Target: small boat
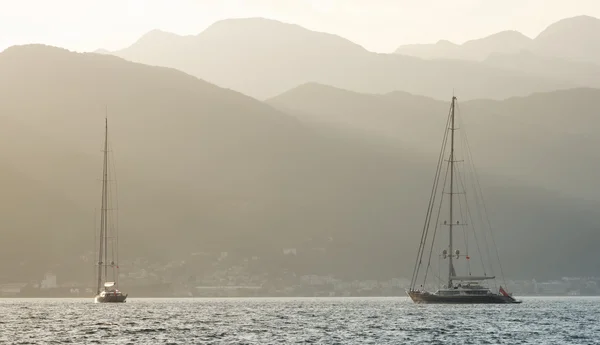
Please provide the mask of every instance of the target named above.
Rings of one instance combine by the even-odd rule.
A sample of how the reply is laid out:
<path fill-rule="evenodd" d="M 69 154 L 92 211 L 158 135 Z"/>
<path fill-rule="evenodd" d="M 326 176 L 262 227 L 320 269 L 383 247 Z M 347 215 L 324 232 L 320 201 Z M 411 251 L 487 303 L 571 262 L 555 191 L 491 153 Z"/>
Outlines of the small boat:
<path fill-rule="evenodd" d="M 108 130 L 107 119 L 105 119 L 105 130 L 103 174 L 102 183 L 102 197 L 100 223 L 99 249 L 98 254 L 99 259 L 97 265 L 97 289 L 95 299 L 95 303 L 124 303 L 128 295 L 121 292 L 117 289 L 119 275 L 118 256 L 118 238 L 116 229 L 113 224 L 109 224 L 111 219 L 108 215 L 109 209 L 109 192 L 108 177 L 109 173 L 108 160 Z"/>
<path fill-rule="evenodd" d="M 493 266 L 487 266 L 480 260 L 483 274 L 473 275 L 474 264 L 470 261 L 471 257 L 468 251 L 469 234 L 473 231 L 473 239 L 480 253 L 479 242 L 487 237 L 476 235 L 477 228 L 472 224 L 473 218 L 468 206 L 484 204 L 478 180 L 470 186 L 474 188 L 476 202 L 469 202 L 465 189 L 466 183 L 462 180 L 468 172 L 476 176 L 474 166 L 469 166 L 467 173 L 456 166 L 463 161 L 458 160 L 455 153 L 455 133 L 459 128 L 455 127 L 455 114 L 458 100 L 453 96 L 447 121 L 430 199 L 410 287 L 407 293 L 415 303 L 460 304 L 503 304 L 520 303 L 500 285 L 498 290 L 493 291 L 487 282 L 495 282 L 496 276 L 487 274 L 487 269 L 493 270 Z M 435 238 L 448 237 L 448 245 L 438 256 L 437 271 L 433 267 L 432 260 Z M 457 229 L 460 229 L 461 241 L 456 241 L 466 246 L 467 251 L 462 255 L 455 242 Z M 459 260 L 465 265 L 464 274 L 458 276 L 456 272 Z M 446 211 L 448 219 L 441 224 L 439 220 Z M 447 234 L 436 231 L 440 226 L 448 229 Z M 491 226 L 489 220 L 480 227 L 488 227 L 491 233 Z M 447 210 L 442 207 L 444 200 L 448 202 Z M 441 273 L 447 264 L 447 271 L 445 276 Z M 468 141 L 461 146 L 468 148 Z M 417 284 L 422 278 L 422 283 L 418 288 Z M 465 158 L 471 158 L 469 151 Z M 438 289 L 427 290 L 433 286 Z M 460 221 L 466 218 L 469 222 Z M 498 259 L 498 267 L 502 270 Z M 428 278 L 435 282 L 429 283 Z M 466 198 L 462 202 L 461 197 Z"/>
<path fill-rule="evenodd" d="M 121 303 L 126 301 L 127 295 L 118 290 L 115 286 L 115 282 L 106 282 L 104 285 L 104 290 L 97 294 L 95 298 L 95 303 Z"/>

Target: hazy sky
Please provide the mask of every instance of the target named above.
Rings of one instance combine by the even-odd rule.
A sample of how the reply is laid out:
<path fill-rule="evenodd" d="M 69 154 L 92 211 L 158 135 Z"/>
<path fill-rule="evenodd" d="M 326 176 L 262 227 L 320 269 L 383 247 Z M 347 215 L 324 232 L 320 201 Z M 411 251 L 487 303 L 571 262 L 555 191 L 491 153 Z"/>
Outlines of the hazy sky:
<path fill-rule="evenodd" d="M 0 50 L 15 44 L 42 43 L 83 51 L 105 48 L 112 50 L 126 47 L 146 32 L 156 29 L 182 34 L 197 34 L 217 20 L 234 17 L 266 17 L 302 25 L 310 29 L 338 34 L 364 46 L 370 50 L 381 52 L 392 52 L 398 45 L 412 43 L 433 43 L 440 39 L 447 39 L 459 43 L 503 30 L 517 30 L 533 38 L 551 23 L 563 18 L 584 14 L 600 18 L 600 0 L 353 0 L 36 0 L 0 0 Z"/>

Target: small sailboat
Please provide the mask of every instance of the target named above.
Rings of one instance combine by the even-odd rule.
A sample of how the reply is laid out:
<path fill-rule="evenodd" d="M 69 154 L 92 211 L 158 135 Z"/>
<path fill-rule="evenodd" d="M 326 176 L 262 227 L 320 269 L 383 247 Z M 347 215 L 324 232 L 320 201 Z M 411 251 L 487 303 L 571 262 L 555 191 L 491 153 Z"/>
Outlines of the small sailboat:
<path fill-rule="evenodd" d="M 102 183 L 102 199 L 100 221 L 99 249 L 98 254 L 99 259 L 97 265 L 97 289 L 95 299 L 95 303 L 124 303 L 128 295 L 121 292 L 118 288 L 118 269 L 117 232 L 111 221 L 111 217 L 109 217 L 109 192 L 108 177 L 109 173 L 108 158 L 108 130 L 107 119 L 105 119 L 105 130 L 103 174 Z"/>
<path fill-rule="evenodd" d="M 488 275 L 486 270 L 493 270 L 493 265 L 486 266 L 480 259 L 482 274 L 473 274 L 476 264 L 472 264 L 468 248 L 469 241 L 479 247 L 481 241 L 488 241 L 486 235 L 476 235 L 477 231 L 487 227 L 490 231 L 491 240 L 494 244 L 489 219 L 486 223 L 479 212 L 481 223 L 479 230 L 473 224 L 474 212 L 469 211 L 469 206 L 484 204 L 478 180 L 470 186 L 474 191 L 475 202 L 468 199 L 463 179 L 469 172 L 476 176 L 474 165 L 462 169 L 457 166 L 465 160 L 458 160 L 455 151 L 455 132 L 459 129 L 455 125 L 455 114 L 458 100 L 453 95 L 445 131 L 423 230 L 408 295 L 416 303 L 445 303 L 449 304 L 462 303 L 470 304 L 491 303 L 520 303 L 501 286 L 496 290 L 492 290 L 489 282 L 496 282 L 494 274 Z M 442 250 L 434 245 L 436 239 L 444 238 L 447 235 L 448 245 Z M 471 158 L 468 141 L 461 146 L 466 147 L 467 155 L 463 158 Z M 460 262 L 464 267 L 462 274 L 457 274 L 457 267 Z M 458 244 L 466 246 L 464 255 L 458 248 Z M 435 259 L 432 265 L 432 259 L 438 256 L 437 271 L 435 267 Z M 445 228 L 447 232 L 438 233 L 438 228 Z M 496 256 L 501 273 L 502 271 L 498 255 Z M 443 208 L 445 200 L 448 204 L 447 209 Z M 433 289 L 428 290 L 428 287 L 437 287 L 437 290 Z M 431 255 L 438 250 L 439 254 Z M 487 251 L 488 259 L 492 258 Z"/>

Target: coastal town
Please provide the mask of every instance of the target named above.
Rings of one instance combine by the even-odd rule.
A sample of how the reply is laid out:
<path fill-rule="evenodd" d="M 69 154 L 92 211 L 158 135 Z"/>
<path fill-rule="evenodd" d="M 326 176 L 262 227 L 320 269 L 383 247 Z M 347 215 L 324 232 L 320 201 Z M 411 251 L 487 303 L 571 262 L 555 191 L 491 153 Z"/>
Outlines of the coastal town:
<path fill-rule="evenodd" d="M 229 252 L 211 253 L 198 252 L 189 254 L 188 259 L 161 263 L 151 262 L 143 258 L 137 258 L 120 266 L 119 283 L 136 297 L 340 297 L 363 296 L 405 296 L 411 280 L 405 276 L 383 280 L 367 279 L 361 280 L 341 279 L 332 274 L 313 274 L 299 273 L 287 268 L 276 270 L 265 270 L 259 257 L 253 256 L 233 260 Z M 91 274 L 79 280 L 67 275 L 61 276 L 55 270 L 49 269 L 41 276 L 30 281 L 10 282 L 0 280 L 0 297 L 86 297 L 93 296 L 95 283 Z M 506 286 L 511 293 L 520 296 L 600 296 L 600 277 L 557 277 L 551 280 L 499 280 L 498 284 Z M 281 252 L 281 258 L 296 256 L 296 248 L 284 248 Z M 94 253 L 79 258 L 83 262 L 93 262 Z"/>

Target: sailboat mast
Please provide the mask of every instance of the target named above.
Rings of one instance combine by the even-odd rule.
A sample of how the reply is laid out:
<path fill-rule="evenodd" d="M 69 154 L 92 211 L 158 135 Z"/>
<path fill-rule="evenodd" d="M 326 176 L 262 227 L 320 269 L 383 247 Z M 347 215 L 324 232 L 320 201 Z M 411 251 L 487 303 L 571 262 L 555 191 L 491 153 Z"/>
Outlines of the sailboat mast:
<path fill-rule="evenodd" d="M 107 124 L 107 120 L 105 117 L 105 135 L 103 168 L 102 191 L 101 213 L 100 220 L 100 236 L 98 257 L 99 257 L 98 263 L 97 282 L 97 294 L 100 293 L 102 285 L 102 269 L 104 265 L 104 277 L 107 278 L 107 267 L 106 263 L 107 257 L 107 206 L 107 180 L 108 175 L 107 164 L 107 153 L 108 149 L 107 142 L 108 133 Z"/>
<path fill-rule="evenodd" d="M 450 166 L 450 190 L 449 213 L 449 255 L 448 288 L 452 288 L 452 277 L 455 271 L 453 265 L 453 200 L 454 192 L 453 194 L 454 156 L 454 142 L 455 120 L 455 102 L 456 98 L 454 95 L 452 99 L 451 110 L 451 125 L 450 129 L 451 133 L 451 141 L 449 162 Z"/>
<path fill-rule="evenodd" d="M 456 100 L 456 97 L 452 96 L 452 109 L 450 113 L 450 211 L 449 242 L 448 249 L 450 250 L 448 258 L 448 287 L 451 288 L 452 286 L 452 276 L 456 274 L 454 274 L 454 266 L 452 262 L 452 227 L 454 221 L 452 217 L 453 216 L 452 205 L 454 198 L 454 131 L 456 130 L 454 127 L 454 108 Z"/>
<path fill-rule="evenodd" d="M 104 276 L 106 280 L 108 277 L 107 272 L 108 274 L 108 243 L 107 210 L 107 197 L 108 189 L 107 191 L 108 175 L 108 137 L 107 118 L 105 118 L 105 132 L 104 155 L 103 180 L 103 193 L 102 197 L 103 209 L 103 215 L 102 213 L 104 228 Z"/>

